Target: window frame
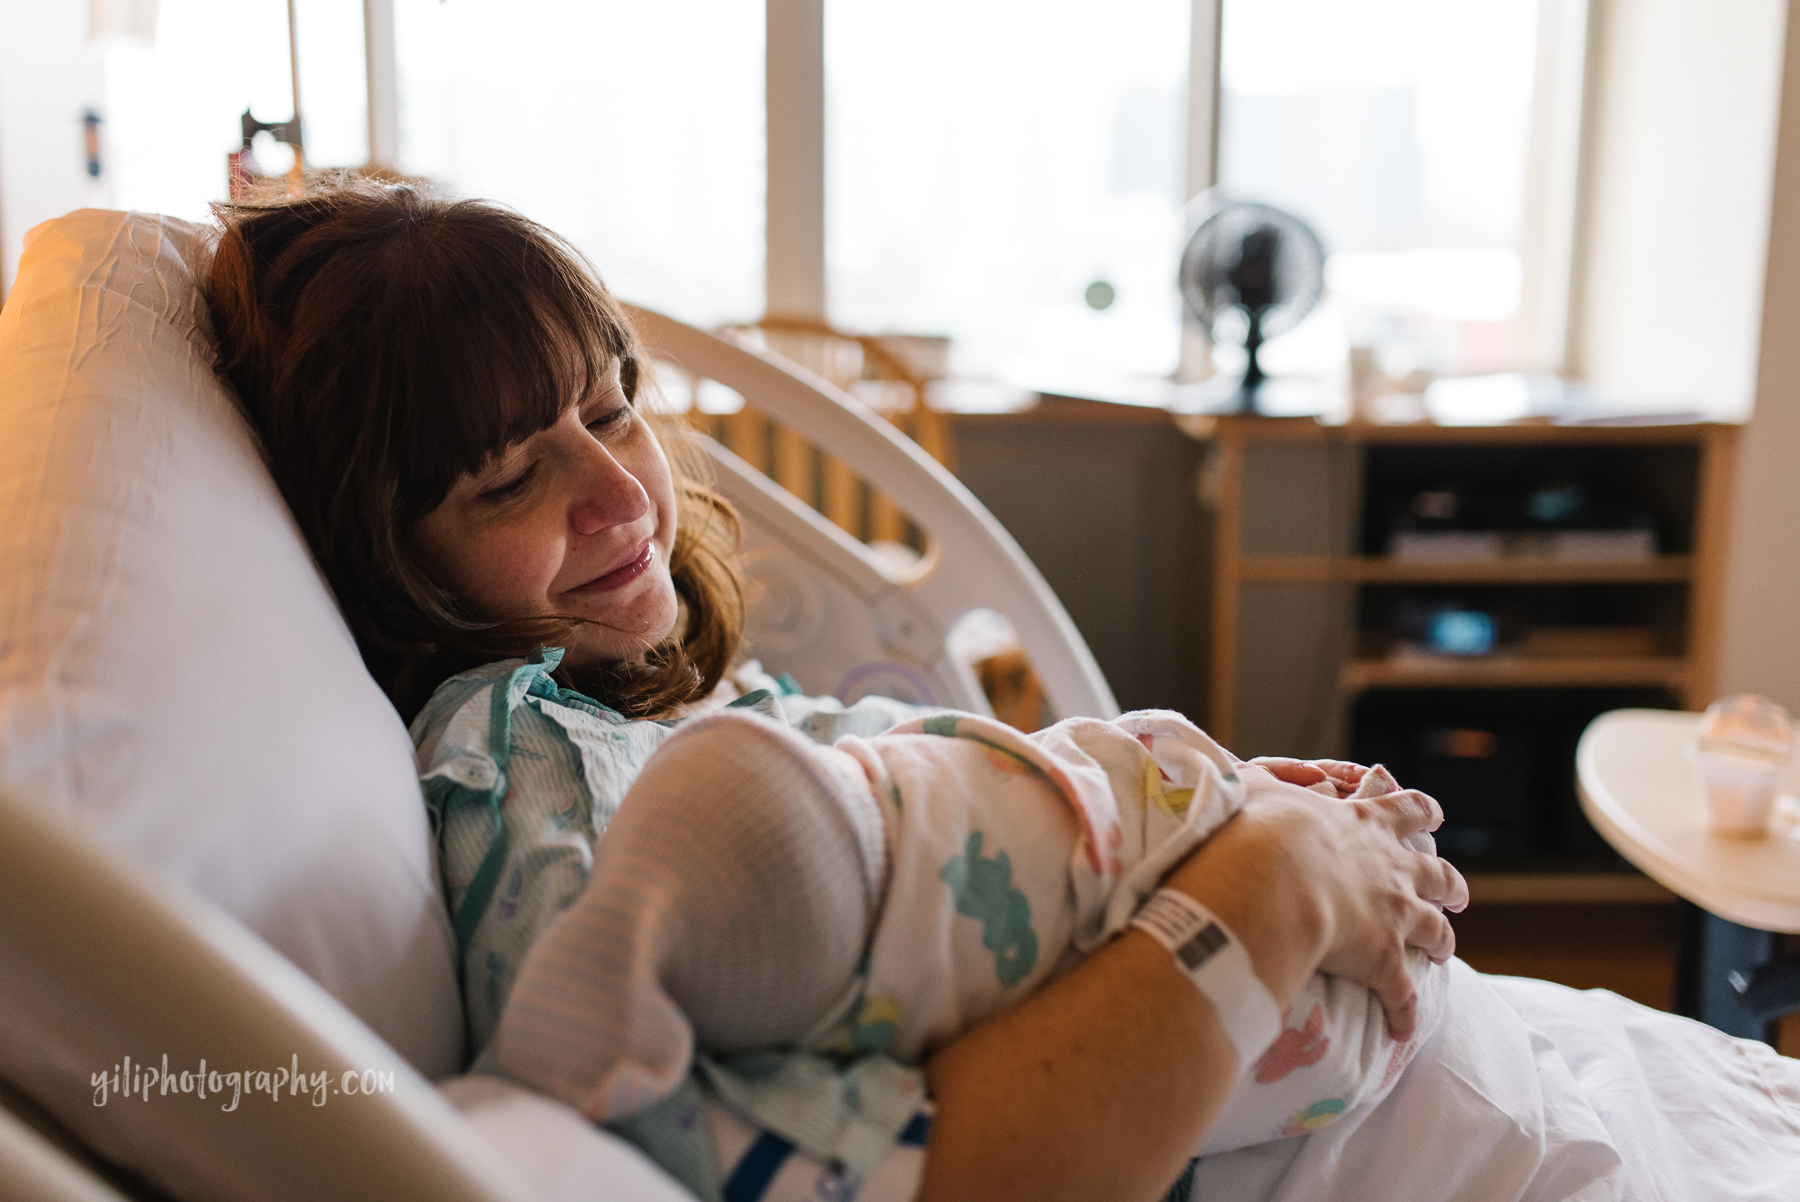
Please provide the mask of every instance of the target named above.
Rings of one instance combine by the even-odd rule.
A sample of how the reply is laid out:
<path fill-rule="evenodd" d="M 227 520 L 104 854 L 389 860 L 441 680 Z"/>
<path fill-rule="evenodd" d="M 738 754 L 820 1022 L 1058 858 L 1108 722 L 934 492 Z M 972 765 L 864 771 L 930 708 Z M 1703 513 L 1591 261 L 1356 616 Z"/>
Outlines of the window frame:
<path fill-rule="evenodd" d="M 1566 374 L 1570 365 L 1573 322 L 1579 307 L 1575 266 L 1587 123 L 1593 7 L 1589 0 L 1539 0 L 1538 41 L 1519 244 L 1523 278 L 1515 341 L 1518 369 Z M 825 127 L 824 0 L 765 0 L 765 94 L 767 125 L 764 293 L 767 313 L 823 320 L 826 316 Z M 1220 50 L 1224 0 L 1192 0 L 1183 177 L 1189 202 L 1217 181 L 1220 102 Z M 364 0 L 369 93 L 370 161 L 392 167 L 399 149 L 393 0 Z M 1184 322 L 1177 380 L 1208 374 L 1209 348 L 1204 334 Z"/>

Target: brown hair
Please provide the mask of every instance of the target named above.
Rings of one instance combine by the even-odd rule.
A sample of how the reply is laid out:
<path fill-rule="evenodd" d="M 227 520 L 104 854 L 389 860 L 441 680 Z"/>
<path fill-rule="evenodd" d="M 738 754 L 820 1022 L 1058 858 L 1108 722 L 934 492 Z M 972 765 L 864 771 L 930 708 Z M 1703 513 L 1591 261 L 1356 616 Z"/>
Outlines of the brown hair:
<path fill-rule="evenodd" d="M 474 613 L 429 573 L 411 534 L 417 522 L 441 503 L 461 474 L 479 470 L 502 448 L 549 426 L 617 362 L 623 391 L 650 421 L 675 471 L 678 514 L 671 569 L 686 620 L 640 664 L 618 664 L 563 681 L 632 716 L 656 715 L 711 691 L 736 654 L 744 619 L 736 514 L 706 483 L 705 460 L 681 420 L 640 404 L 652 391 L 643 354 L 624 312 L 579 251 L 541 226 L 491 202 L 445 200 L 411 184 L 392 185 L 341 175 L 318 178 L 303 193 L 214 206 L 221 230 L 202 279 L 217 346 L 216 367 L 262 440 L 271 470 L 346 617 L 367 665 L 408 718 L 439 682 L 457 671 L 561 641 L 580 621 L 569 617 L 495 622 Z"/>

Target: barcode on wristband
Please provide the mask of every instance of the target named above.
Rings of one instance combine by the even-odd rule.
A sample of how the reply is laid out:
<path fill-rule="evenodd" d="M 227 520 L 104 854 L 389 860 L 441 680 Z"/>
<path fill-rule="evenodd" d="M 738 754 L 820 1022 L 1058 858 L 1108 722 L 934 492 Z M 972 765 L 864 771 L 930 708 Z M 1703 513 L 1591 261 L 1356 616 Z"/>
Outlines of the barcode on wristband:
<path fill-rule="evenodd" d="M 1153 893 L 1138 910 L 1129 925 L 1143 931 L 1171 953 L 1178 967 L 1212 1003 L 1225 1033 L 1237 1053 L 1240 1071 L 1247 1071 L 1278 1036 L 1283 1026 L 1283 1013 L 1255 973 L 1248 955 L 1226 926 L 1206 907 L 1182 892 L 1164 888 Z"/>
<path fill-rule="evenodd" d="M 1163 888 L 1152 894 L 1133 916 L 1132 924 L 1148 933 L 1179 959 L 1191 971 L 1203 964 L 1231 939 L 1229 934 L 1207 909 L 1183 894 Z"/>
<path fill-rule="evenodd" d="M 1176 950 L 1175 955 L 1189 972 L 1196 971 L 1229 942 L 1228 937 L 1217 923 L 1211 923 Z"/>

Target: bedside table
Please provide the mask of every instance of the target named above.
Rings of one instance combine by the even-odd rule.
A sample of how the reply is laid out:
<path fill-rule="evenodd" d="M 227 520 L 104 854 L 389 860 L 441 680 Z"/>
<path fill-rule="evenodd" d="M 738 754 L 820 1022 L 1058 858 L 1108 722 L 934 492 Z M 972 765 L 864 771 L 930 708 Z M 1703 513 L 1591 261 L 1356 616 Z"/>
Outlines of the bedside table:
<path fill-rule="evenodd" d="M 1654 710 L 1618 710 L 1601 715 L 1584 731 L 1576 755 L 1581 806 L 1591 823 L 1615 849 L 1647 875 L 1685 899 L 1681 950 L 1677 966 L 1677 1010 L 1735 1035 L 1763 1039 L 1768 1022 L 1800 1006 L 1800 959 L 1774 960 L 1772 932 L 1800 933 L 1800 817 L 1791 796 L 1800 792 L 1800 762 L 1789 766 L 1782 780 L 1783 799 L 1764 839 L 1742 839 L 1716 835 L 1706 829 L 1700 772 L 1690 753 L 1702 719 L 1700 714 Z"/>

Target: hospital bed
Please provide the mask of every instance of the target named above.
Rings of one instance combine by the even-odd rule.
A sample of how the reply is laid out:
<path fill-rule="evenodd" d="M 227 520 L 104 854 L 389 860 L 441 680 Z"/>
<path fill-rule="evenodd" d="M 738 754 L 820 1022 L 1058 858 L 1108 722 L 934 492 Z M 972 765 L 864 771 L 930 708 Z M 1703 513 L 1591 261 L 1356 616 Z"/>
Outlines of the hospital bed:
<path fill-rule="evenodd" d="M 0 972 L 0 1198 L 675 1199 L 685 1195 L 635 1151 L 561 1105 L 494 1081 L 459 1076 L 466 1057 L 451 946 L 404 728 L 369 676 L 235 409 L 207 366 L 206 320 L 188 269 L 198 231 L 171 219 L 87 210 L 35 230 L 0 325 Z M 1624 1197 L 1650 1171 L 1721 1198 L 1793 1197 L 1800 1158 L 1800 1079 L 1746 1046 L 1623 1003 L 1531 982 L 1488 983 L 1459 968 L 1466 1003 L 1379 1110 L 1310 1136 L 1203 1162 L 1198 1193 L 1243 1199 Z M 847 396 L 801 371 L 647 312 L 636 315 L 647 342 L 681 371 L 720 381 L 859 471 L 930 534 L 925 560 L 900 570 L 715 447 L 720 487 L 746 517 L 751 653 L 816 693 L 884 692 L 980 710 L 985 702 L 956 646 L 957 625 L 977 609 L 1004 614 L 1034 663 L 1057 715 L 1115 712 L 1104 681 L 1066 615 L 1013 542 L 954 479 Z M 1746 1151 L 1688 1115 L 1677 1132 L 1655 1103 L 1665 1097 L 1731 1107 L 1729 1130 L 1767 1143 Z M 1634 1068 L 1655 1079 L 1643 1102 L 1595 1097 L 1582 1080 Z M 1449 1115 L 1462 1124 L 1440 1148 L 1418 1135 Z"/>

